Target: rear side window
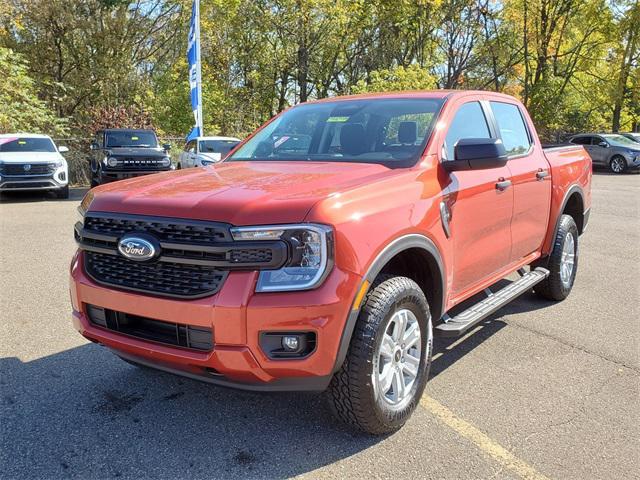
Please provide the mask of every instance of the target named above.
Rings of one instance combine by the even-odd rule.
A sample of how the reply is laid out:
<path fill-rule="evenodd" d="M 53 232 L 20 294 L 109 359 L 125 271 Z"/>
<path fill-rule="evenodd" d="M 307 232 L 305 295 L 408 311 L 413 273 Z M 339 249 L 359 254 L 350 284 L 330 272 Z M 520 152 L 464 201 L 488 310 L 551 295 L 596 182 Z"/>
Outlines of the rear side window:
<path fill-rule="evenodd" d="M 495 117 L 502 140 L 506 150 L 509 155 L 518 155 L 528 152 L 531 146 L 530 139 L 523 118 L 517 105 L 506 103 L 490 101 L 490 103 Z"/>
<path fill-rule="evenodd" d="M 470 138 L 490 138 L 489 128 L 485 117 L 479 102 L 470 102 L 461 106 L 456 113 L 447 133 L 445 141 L 446 160 L 454 160 L 454 151 L 456 143 L 461 139 Z"/>

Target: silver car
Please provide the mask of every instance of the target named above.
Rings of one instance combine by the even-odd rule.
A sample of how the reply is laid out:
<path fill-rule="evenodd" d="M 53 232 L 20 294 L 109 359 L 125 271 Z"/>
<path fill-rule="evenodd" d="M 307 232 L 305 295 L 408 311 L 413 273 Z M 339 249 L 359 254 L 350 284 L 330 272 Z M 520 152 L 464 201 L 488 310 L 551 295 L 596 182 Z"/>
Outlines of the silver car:
<path fill-rule="evenodd" d="M 617 134 L 582 134 L 571 137 L 569 141 L 574 144 L 583 145 L 592 159 L 594 166 L 604 166 L 609 168 L 613 173 L 620 174 L 628 170 L 636 170 L 640 169 L 640 144 L 624 136 Z"/>

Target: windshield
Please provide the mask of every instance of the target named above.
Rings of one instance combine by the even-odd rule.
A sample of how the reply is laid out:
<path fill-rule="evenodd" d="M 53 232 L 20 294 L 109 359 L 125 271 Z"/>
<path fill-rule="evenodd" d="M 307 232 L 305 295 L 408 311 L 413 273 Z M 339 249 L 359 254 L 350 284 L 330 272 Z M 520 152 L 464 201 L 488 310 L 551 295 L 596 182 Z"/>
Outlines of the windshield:
<path fill-rule="evenodd" d="M 106 147 L 157 147 L 158 145 L 157 139 L 155 133 L 147 131 L 119 131 L 115 132 L 106 132 Z"/>
<path fill-rule="evenodd" d="M 219 153 L 223 155 L 223 156 L 233 149 L 240 141 L 234 140 L 203 140 L 199 142 L 199 152 L 204 153 Z"/>
<path fill-rule="evenodd" d="M 0 138 L 0 152 L 57 152 L 56 148 L 51 139 L 39 137 L 40 138 L 29 138 L 11 137 L 9 138 Z"/>
<path fill-rule="evenodd" d="M 602 135 L 611 145 L 621 147 L 631 147 L 638 148 L 638 143 L 632 140 L 621 135 Z"/>
<path fill-rule="evenodd" d="M 403 99 L 380 98 L 304 104 L 287 111 L 261 130 L 230 157 L 226 161 L 275 161 L 279 160 L 294 161 L 322 161 L 380 163 L 390 166 L 409 166 L 415 163 L 423 151 L 443 100 L 419 98 Z"/>

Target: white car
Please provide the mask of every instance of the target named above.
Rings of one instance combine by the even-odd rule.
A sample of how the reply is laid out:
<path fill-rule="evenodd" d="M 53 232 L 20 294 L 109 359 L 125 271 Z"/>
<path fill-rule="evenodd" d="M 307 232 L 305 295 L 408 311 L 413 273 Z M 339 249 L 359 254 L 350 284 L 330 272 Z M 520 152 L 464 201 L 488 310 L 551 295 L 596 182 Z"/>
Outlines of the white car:
<path fill-rule="evenodd" d="M 185 146 L 184 150 L 180 155 L 178 168 L 200 167 L 220 162 L 241 140 L 233 137 L 211 136 L 209 137 L 198 137 L 188 142 Z"/>
<path fill-rule="evenodd" d="M 67 152 L 68 148 L 63 146 L 57 147 L 49 136 L 34 134 L 15 133 L 17 134 L 0 134 L 0 192 L 26 190 L 46 190 L 55 191 L 58 198 L 69 198 L 69 180 L 68 165 L 61 153 Z"/>

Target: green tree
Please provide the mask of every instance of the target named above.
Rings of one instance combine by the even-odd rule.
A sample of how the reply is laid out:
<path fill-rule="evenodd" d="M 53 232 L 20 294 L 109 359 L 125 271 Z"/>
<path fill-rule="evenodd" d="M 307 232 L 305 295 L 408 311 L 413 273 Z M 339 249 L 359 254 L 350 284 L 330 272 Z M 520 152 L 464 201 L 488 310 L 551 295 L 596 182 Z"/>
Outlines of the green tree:
<path fill-rule="evenodd" d="M 46 133 L 52 135 L 63 135 L 67 132 L 65 120 L 60 118 L 42 101 L 37 97 L 37 93 L 33 79 L 28 74 L 28 67 L 21 55 L 9 49 L 0 47 L 0 101 L 0 132 L 27 132 Z"/>

